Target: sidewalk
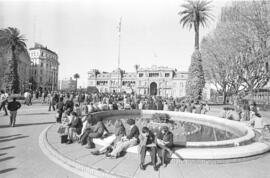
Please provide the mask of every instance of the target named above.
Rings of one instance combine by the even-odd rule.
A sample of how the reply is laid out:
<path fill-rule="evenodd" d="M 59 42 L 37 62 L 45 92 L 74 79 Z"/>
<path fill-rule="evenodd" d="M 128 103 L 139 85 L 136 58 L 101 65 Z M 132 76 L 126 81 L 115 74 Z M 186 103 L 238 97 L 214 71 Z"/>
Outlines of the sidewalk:
<path fill-rule="evenodd" d="M 84 177 L 117 177 L 156 178 L 218 178 L 252 178 L 256 177 L 261 178 L 268 178 L 270 174 L 269 164 L 270 162 L 270 154 L 268 153 L 249 159 L 250 158 L 240 159 L 234 163 L 224 163 L 216 162 L 190 161 L 172 160 L 166 168 L 160 167 L 158 171 L 154 171 L 152 166 L 147 166 L 145 171 L 140 170 L 139 165 L 139 155 L 131 153 L 128 153 L 123 157 L 116 159 L 111 159 L 107 158 L 103 155 L 97 156 L 91 155 L 89 150 L 77 143 L 74 143 L 69 145 L 60 143 L 60 136 L 56 133 L 59 126 L 58 124 L 53 124 L 45 130 L 40 136 L 40 145 L 43 151 L 50 159 L 73 172 Z M 145 163 L 149 163 L 151 158 L 147 155 Z"/>

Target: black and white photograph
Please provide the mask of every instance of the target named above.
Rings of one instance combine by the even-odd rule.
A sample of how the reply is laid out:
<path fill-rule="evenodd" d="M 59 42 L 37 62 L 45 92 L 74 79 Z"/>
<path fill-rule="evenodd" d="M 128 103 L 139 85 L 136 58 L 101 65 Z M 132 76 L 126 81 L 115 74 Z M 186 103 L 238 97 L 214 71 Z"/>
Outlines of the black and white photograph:
<path fill-rule="evenodd" d="M 0 178 L 195 178 L 270 178 L 270 0 L 0 0 Z"/>

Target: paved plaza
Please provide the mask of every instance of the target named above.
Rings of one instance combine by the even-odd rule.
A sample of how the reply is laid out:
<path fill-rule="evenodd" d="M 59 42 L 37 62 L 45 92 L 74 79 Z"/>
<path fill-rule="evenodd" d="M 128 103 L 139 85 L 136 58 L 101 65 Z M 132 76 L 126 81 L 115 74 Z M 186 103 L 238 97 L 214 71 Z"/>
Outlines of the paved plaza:
<path fill-rule="evenodd" d="M 129 153 L 118 159 L 108 159 L 104 155 L 96 156 L 91 155 L 89 150 L 76 143 L 68 145 L 60 143 L 60 138 L 56 131 L 59 125 L 54 123 L 54 112 L 47 112 L 47 106 L 36 104 L 32 106 L 24 106 L 19 112 L 17 126 L 13 128 L 7 126 L 8 122 L 8 117 L 0 116 L 0 177 L 42 177 L 57 177 L 57 178 L 85 176 L 91 174 L 91 177 L 134 177 L 138 178 L 142 177 L 164 178 L 168 177 L 173 178 L 217 178 L 252 178 L 256 177 L 261 178 L 268 178 L 270 174 L 269 164 L 270 162 L 270 153 L 259 156 L 242 160 L 236 160 L 232 162 L 207 162 L 172 160 L 166 168 L 160 167 L 159 171 L 155 171 L 151 165 L 147 166 L 145 171 L 139 170 L 139 157 L 137 154 Z M 218 109 L 213 109 L 210 114 L 214 115 L 218 113 Z M 150 162 L 150 157 L 146 157 L 146 163 Z"/>
<path fill-rule="evenodd" d="M 49 160 L 42 152 L 39 146 L 39 135 L 47 126 L 51 125 L 54 121 L 54 113 L 48 113 L 48 107 L 40 104 L 36 104 L 33 106 L 24 106 L 18 111 L 17 122 L 17 126 L 13 128 L 8 126 L 9 121 L 9 117 L 3 116 L 3 112 L 1 110 L 0 117 L 0 178 L 46 178 L 50 177 L 59 178 L 74 178 L 78 177 L 77 175 L 64 169 L 60 166 Z"/>

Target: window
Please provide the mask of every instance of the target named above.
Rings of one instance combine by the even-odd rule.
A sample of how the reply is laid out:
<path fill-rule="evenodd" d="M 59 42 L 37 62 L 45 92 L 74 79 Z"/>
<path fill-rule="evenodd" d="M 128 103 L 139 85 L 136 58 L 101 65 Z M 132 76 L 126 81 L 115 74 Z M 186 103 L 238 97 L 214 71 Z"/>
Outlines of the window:
<path fill-rule="evenodd" d="M 158 77 L 159 75 L 159 73 L 149 73 L 149 77 Z"/>
<path fill-rule="evenodd" d="M 40 66 L 43 67 L 43 63 L 41 63 Z"/>
<path fill-rule="evenodd" d="M 165 77 L 170 77 L 170 73 L 165 73 Z"/>
<path fill-rule="evenodd" d="M 139 73 L 139 77 L 143 77 L 143 73 Z"/>

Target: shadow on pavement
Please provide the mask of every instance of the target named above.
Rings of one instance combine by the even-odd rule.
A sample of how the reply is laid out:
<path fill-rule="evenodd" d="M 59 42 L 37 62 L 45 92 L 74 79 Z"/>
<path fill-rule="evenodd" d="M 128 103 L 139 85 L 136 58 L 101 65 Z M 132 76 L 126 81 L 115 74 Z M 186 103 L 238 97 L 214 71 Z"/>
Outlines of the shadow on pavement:
<path fill-rule="evenodd" d="M 16 157 L 12 156 L 11 156 L 4 158 L 0 159 L 0 163 L 1 162 L 8 160 L 13 159 Z"/>
<path fill-rule="evenodd" d="M 17 115 L 49 115 L 51 113 L 22 113 L 24 114 L 20 113 Z"/>
<path fill-rule="evenodd" d="M 15 135 L 1 136 L 0 135 L 0 139 L 2 139 L 12 137 L 19 136 L 23 134 L 15 134 Z"/>
<path fill-rule="evenodd" d="M 0 156 L 6 155 L 8 153 L 0 153 Z"/>
<path fill-rule="evenodd" d="M 28 126 L 37 125 L 52 124 L 56 122 L 41 122 L 39 123 L 34 123 L 20 124 L 15 124 L 15 127 Z M 4 125 L 0 126 L 0 128 L 7 128 L 11 126 L 8 125 Z"/>
<path fill-rule="evenodd" d="M 13 148 L 15 148 L 15 146 L 8 146 L 10 147 L 6 147 L 0 148 L 0 150 L 5 150 Z"/>
<path fill-rule="evenodd" d="M 30 136 L 21 136 L 12 138 L 6 139 L 4 139 L 0 140 L 0 143 L 11 141 L 24 138 L 25 138 Z"/>
<path fill-rule="evenodd" d="M 15 170 L 17 168 L 7 168 L 9 169 L 0 170 L 0 174 L 1 174 Z"/>

